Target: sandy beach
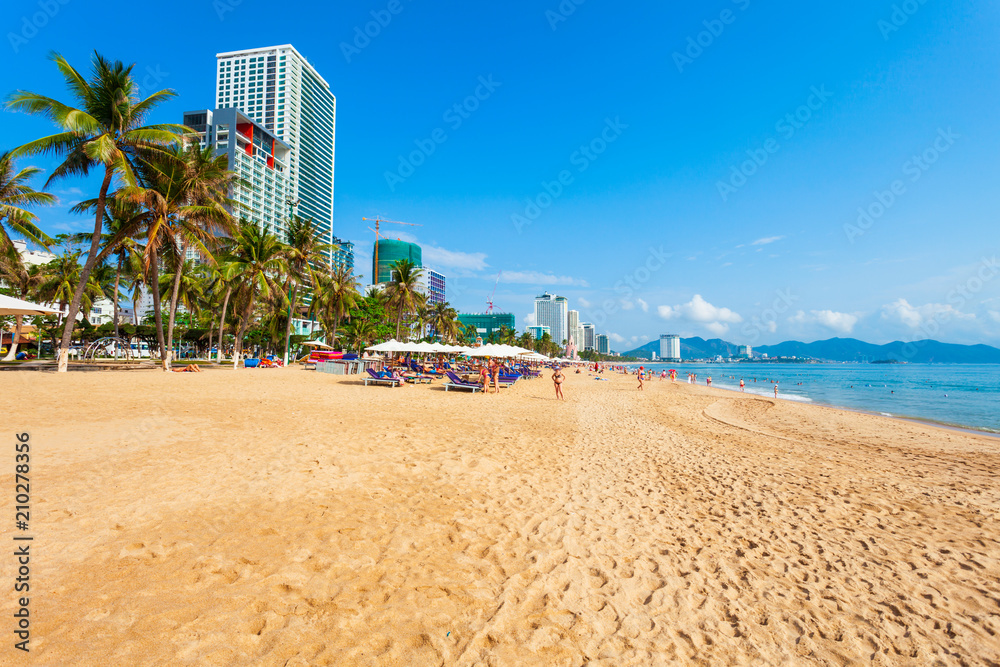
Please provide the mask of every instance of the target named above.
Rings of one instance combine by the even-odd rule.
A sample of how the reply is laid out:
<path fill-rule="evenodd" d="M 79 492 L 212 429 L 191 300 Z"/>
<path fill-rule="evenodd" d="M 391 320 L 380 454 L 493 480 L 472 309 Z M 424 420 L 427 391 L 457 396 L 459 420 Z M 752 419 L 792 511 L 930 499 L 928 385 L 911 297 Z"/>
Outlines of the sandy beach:
<path fill-rule="evenodd" d="M 290 369 L 169 375 L 156 371 L 0 374 L 9 406 L 1 418 L 8 443 L 16 432 L 30 431 L 32 447 L 32 636 L 30 657 L 14 650 L 9 612 L 0 663 L 43 665 L 801 665 L 996 665 L 1000 659 L 1000 439 L 879 417 L 654 380 L 639 394 L 633 378 L 606 374 L 607 383 L 568 372 L 565 403 L 555 402 L 549 379 L 523 381 L 499 397 L 446 392 L 439 387 L 364 388 L 359 380 Z M 12 545 L 14 448 L 9 445 L 3 467 L 3 541 Z M 4 577 L 13 578 L 13 557 L 3 558 Z M 3 609 L 12 610 L 15 594 L 8 589 Z"/>

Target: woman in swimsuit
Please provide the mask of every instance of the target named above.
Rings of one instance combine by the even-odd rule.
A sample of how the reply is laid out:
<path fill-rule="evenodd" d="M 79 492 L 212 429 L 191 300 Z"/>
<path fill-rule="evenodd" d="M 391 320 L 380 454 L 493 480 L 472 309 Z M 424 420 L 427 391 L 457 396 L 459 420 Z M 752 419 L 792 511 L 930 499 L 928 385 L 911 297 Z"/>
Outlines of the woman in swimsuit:
<path fill-rule="evenodd" d="M 561 366 L 555 366 L 552 376 L 554 384 L 557 400 L 565 400 L 562 391 L 562 384 L 565 378 Z"/>

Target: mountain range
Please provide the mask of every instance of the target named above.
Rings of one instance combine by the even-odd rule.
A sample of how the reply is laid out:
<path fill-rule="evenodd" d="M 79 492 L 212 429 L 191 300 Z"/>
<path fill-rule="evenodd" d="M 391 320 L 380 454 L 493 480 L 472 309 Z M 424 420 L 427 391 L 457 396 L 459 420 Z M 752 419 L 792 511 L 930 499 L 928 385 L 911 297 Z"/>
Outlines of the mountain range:
<path fill-rule="evenodd" d="M 796 357 L 838 362 L 893 361 L 917 363 L 1000 363 L 1000 349 L 986 345 L 964 345 L 943 343 L 935 340 L 924 340 L 908 343 L 899 341 L 878 345 L 851 338 L 832 338 L 827 340 L 806 343 L 798 341 L 787 341 L 774 345 L 755 346 L 753 350 L 755 359 L 764 353 L 771 357 Z M 686 360 L 736 356 L 738 345 L 719 339 L 705 339 L 694 337 L 681 339 L 681 357 Z M 654 351 L 659 355 L 659 339 L 653 341 L 621 355 L 649 359 Z"/>

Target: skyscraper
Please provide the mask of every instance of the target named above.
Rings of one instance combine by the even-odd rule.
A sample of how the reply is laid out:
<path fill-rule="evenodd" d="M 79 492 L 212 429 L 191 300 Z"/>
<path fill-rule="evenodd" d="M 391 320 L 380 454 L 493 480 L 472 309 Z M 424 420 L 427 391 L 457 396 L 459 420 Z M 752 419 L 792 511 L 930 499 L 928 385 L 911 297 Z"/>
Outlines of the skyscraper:
<path fill-rule="evenodd" d="M 314 221 L 323 243 L 333 244 L 333 209 L 336 100 L 328 84 L 293 46 L 286 44 L 217 54 L 216 108 L 237 108 L 291 148 L 288 170 L 289 191 L 284 210 Z M 332 252 L 329 261 L 333 264 Z"/>
<path fill-rule="evenodd" d="M 446 277 L 442 274 L 431 269 L 423 268 L 420 276 L 418 280 L 420 290 L 426 297 L 427 306 L 446 302 Z"/>
<path fill-rule="evenodd" d="M 583 340 L 581 349 L 589 351 L 596 350 L 596 341 L 595 337 L 596 333 L 595 326 L 591 323 L 582 323 L 581 327 L 583 334 Z"/>
<path fill-rule="evenodd" d="M 567 310 L 567 342 L 571 337 L 577 351 L 584 351 L 584 346 L 582 328 L 579 319 L 579 312 L 575 310 Z"/>
<path fill-rule="evenodd" d="M 568 302 L 566 298 L 549 294 L 547 292 L 535 298 L 535 326 L 549 326 L 551 338 L 556 344 L 561 346 L 568 336 L 567 323 Z"/>

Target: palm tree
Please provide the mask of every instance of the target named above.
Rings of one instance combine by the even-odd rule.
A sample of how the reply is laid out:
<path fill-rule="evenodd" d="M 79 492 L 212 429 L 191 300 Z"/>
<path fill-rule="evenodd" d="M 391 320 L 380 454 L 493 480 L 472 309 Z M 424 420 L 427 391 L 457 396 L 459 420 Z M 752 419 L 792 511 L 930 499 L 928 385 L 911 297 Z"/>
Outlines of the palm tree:
<path fill-rule="evenodd" d="M 130 269 L 135 258 L 142 254 L 144 247 L 136 238 L 121 235 L 122 230 L 135 228 L 138 219 L 147 214 L 137 206 L 119 198 L 113 197 L 109 199 L 104 218 L 105 233 L 101 234 L 99 261 L 102 261 L 111 255 L 115 254 L 115 282 L 109 293 L 119 295 L 124 281 L 127 290 L 130 280 Z M 119 338 L 119 321 L 120 299 L 115 297 L 113 305 L 114 333 L 115 338 Z M 75 213 L 90 212 L 96 205 L 96 200 L 91 200 L 77 205 L 70 210 Z M 72 234 L 69 238 L 71 243 L 81 244 L 90 240 L 90 233 Z M 137 303 L 138 298 L 133 298 L 133 304 Z"/>
<path fill-rule="evenodd" d="M 67 251 L 39 268 L 39 281 L 36 292 L 40 300 L 47 303 L 58 303 L 60 311 L 64 311 L 76 294 L 80 294 L 82 311 L 89 313 L 94 300 L 104 296 L 93 275 L 88 276 L 86 283 L 81 288 L 82 274 L 82 267 L 79 262 L 80 253 Z"/>
<path fill-rule="evenodd" d="M 40 281 L 40 274 L 24 263 L 18 251 L 11 243 L 4 247 L 0 247 L 0 281 L 13 292 L 15 297 L 23 299 L 28 299 L 34 289 Z M 15 315 L 15 329 L 10 347 L 3 361 L 10 361 L 16 358 L 18 342 L 22 328 L 23 315 Z"/>
<path fill-rule="evenodd" d="M 359 317 L 351 319 L 344 329 L 344 335 L 348 349 L 352 349 L 359 352 L 365 347 L 373 343 L 376 335 L 376 324 L 366 318 Z"/>
<path fill-rule="evenodd" d="M 435 303 L 431 313 L 430 323 L 443 342 L 447 343 L 458 334 L 460 327 L 460 323 L 457 318 L 457 312 L 447 302 Z"/>
<path fill-rule="evenodd" d="M 295 314 L 297 304 L 299 287 L 304 284 L 317 285 L 317 276 L 313 266 L 323 260 L 325 254 L 336 249 L 329 244 L 320 243 L 318 230 L 312 220 L 304 219 L 294 215 L 288 222 L 286 239 L 288 248 L 288 280 L 292 283 L 290 313 Z M 284 340 L 284 363 L 287 367 L 292 323 L 292 317 L 288 316 Z M 317 298 L 314 291 L 313 299 Z"/>
<path fill-rule="evenodd" d="M 388 302 L 397 313 L 396 326 L 396 339 L 399 340 L 403 316 L 416 312 L 425 302 L 425 296 L 416 290 L 423 271 L 409 260 L 400 259 L 391 265 L 392 281 L 386 286 L 385 290 Z"/>
<path fill-rule="evenodd" d="M 52 59 L 63 76 L 77 107 L 32 92 L 19 90 L 10 97 L 8 109 L 48 117 L 61 130 L 56 134 L 40 138 L 15 149 L 13 156 L 56 153 L 65 155 L 65 159 L 50 175 L 45 187 L 56 179 L 72 175 L 87 175 L 91 169 L 103 167 L 104 173 L 97 200 L 94 229 L 90 246 L 76 291 L 71 299 L 60 346 L 58 372 L 67 371 L 68 355 L 74 324 L 90 274 L 97 262 L 107 196 L 112 180 L 116 177 L 130 187 L 137 184 L 134 166 L 140 155 L 158 152 L 162 147 L 177 143 L 179 135 L 190 131 L 186 127 L 171 124 L 143 125 L 147 114 L 156 106 L 174 95 L 173 91 L 161 90 L 140 101 L 137 95 L 139 88 L 131 74 L 134 65 L 127 66 L 119 61 L 111 62 L 95 52 L 89 81 L 59 55 L 53 54 Z"/>
<path fill-rule="evenodd" d="M 221 315 L 219 319 L 218 338 L 218 345 L 216 361 L 220 363 L 223 359 L 223 351 L 224 329 L 229 304 L 235 286 L 236 266 L 231 262 L 226 260 L 220 251 L 216 255 L 219 259 L 215 265 L 202 265 L 203 270 L 208 274 L 208 283 L 205 290 L 217 295 L 221 290 L 224 294 L 222 302 Z"/>
<path fill-rule="evenodd" d="M 356 308 L 361 296 L 359 291 L 360 283 L 349 267 L 342 265 L 337 265 L 329 276 L 321 276 L 314 295 L 313 306 L 323 324 L 328 336 L 327 344 L 334 345 L 341 319 L 350 318 L 350 313 Z"/>
<path fill-rule="evenodd" d="M 271 296 L 276 290 L 280 292 L 280 278 L 287 270 L 287 246 L 279 241 L 277 237 L 262 230 L 255 223 L 242 223 L 232 239 L 232 247 L 225 259 L 232 263 L 233 276 L 236 283 L 236 294 L 243 307 L 243 311 L 240 317 L 240 326 L 235 339 L 234 359 L 234 368 L 238 369 L 242 350 L 242 341 L 250 322 L 256 300 L 258 295 Z"/>
<path fill-rule="evenodd" d="M 159 277 L 159 287 L 161 294 L 161 303 L 163 297 L 172 292 L 175 296 L 176 303 L 184 307 L 188 314 L 192 323 L 198 311 L 200 300 L 205 289 L 205 285 L 196 269 L 196 264 L 192 260 L 188 260 L 179 265 L 179 270 L 176 262 L 171 272 L 161 273 Z M 176 259 L 182 259 L 179 255 Z"/>
<path fill-rule="evenodd" d="M 36 216 L 23 207 L 37 205 L 47 205 L 55 202 L 55 197 L 48 193 L 36 191 L 26 184 L 27 180 L 41 172 L 39 168 L 29 167 L 16 171 L 13 158 L 9 152 L 0 154 L 0 250 L 12 245 L 10 236 L 11 232 L 44 247 L 52 242 L 35 224 Z"/>
<path fill-rule="evenodd" d="M 119 238 L 144 233 L 146 240 L 146 262 L 148 271 L 158 273 L 161 261 L 176 255 L 175 263 L 185 261 L 188 247 L 192 245 L 205 257 L 213 262 L 209 244 L 221 233 L 232 233 L 236 228 L 235 221 L 225 207 L 233 203 L 224 195 L 235 176 L 225 168 L 225 156 L 216 158 L 195 144 L 187 148 L 175 146 L 163 151 L 158 158 L 141 162 L 138 166 L 142 185 L 125 187 L 115 195 L 145 208 L 150 215 L 137 218 L 133 226 L 119 231 Z M 159 290 L 153 290 L 155 321 L 165 370 L 169 370 L 179 286 L 180 274 L 174 272 L 175 280 L 171 293 L 166 338 L 164 342 Z"/>

